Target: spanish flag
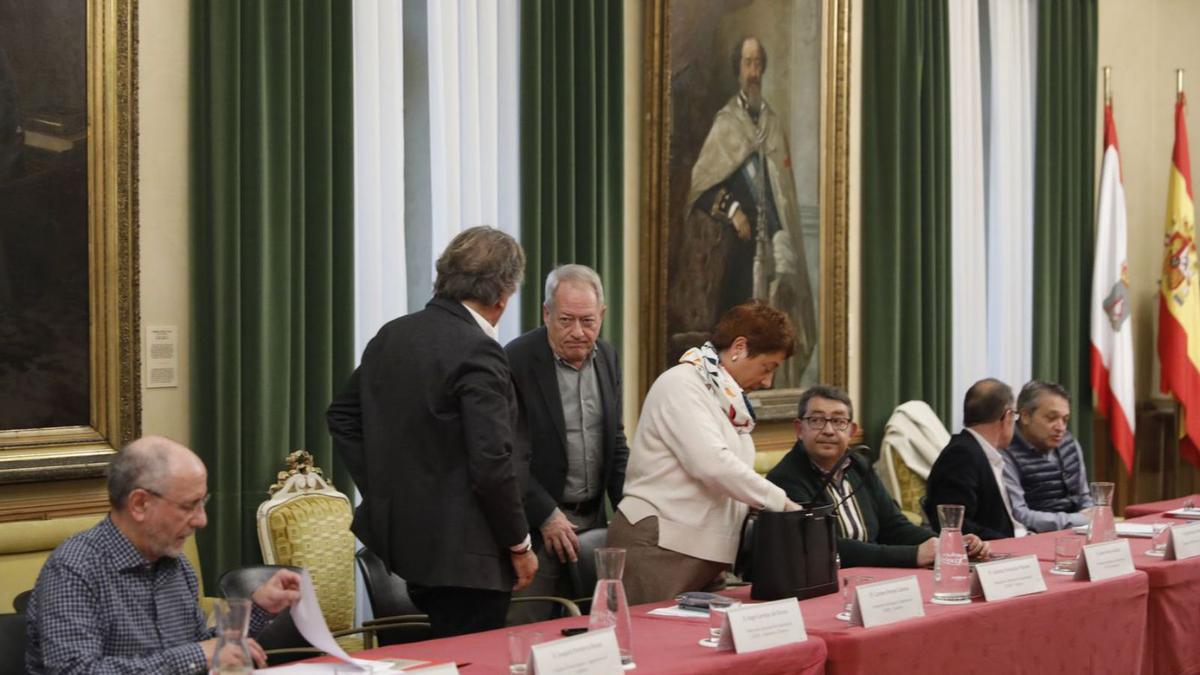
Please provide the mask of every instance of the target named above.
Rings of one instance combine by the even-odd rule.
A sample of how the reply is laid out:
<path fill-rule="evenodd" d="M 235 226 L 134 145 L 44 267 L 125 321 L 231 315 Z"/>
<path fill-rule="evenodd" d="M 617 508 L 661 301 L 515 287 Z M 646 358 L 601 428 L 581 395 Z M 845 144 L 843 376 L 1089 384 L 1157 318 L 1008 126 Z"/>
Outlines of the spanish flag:
<path fill-rule="evenodd" d="M 1161 366 L 1161 388 L 1164 393 L 1171 392 L 1180 403 L 1181 415 L 1179 435 L 1181 456 L 1200 466 L 1200 342 L 1200 280 L 1197 276 L 1197 255 L 1188 145 L 1185 121 L 1185 96 L 1180 92 L 1176 105 L 1175 116 L 1176 133 L 1169 181 L 1164 243 L 1165 247 L 1160 289 L 1158 350 Z"/>

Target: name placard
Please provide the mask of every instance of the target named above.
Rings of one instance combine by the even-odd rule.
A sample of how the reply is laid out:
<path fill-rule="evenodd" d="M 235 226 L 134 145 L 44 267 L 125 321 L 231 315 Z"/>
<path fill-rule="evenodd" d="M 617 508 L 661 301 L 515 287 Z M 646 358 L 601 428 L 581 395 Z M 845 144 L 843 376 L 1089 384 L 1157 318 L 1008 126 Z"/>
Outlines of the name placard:
<path fill-rule="evenodd" d="M 851 617 L 851 624 L 860 625 L 868 628 L 924 616 L 923 603 L 916 575 L 892 580 L 864 584 L 856 587 L 856 598 Z"/>
<path fill-rule="evenodd" d="M 1170 560 L 1181 560 L 1200 555 L 1200 523 L 1191 523 L 1186 525 L 1176 525 L 1172 527 L 1168 539 L 1164 558 Z"/>
<path fill-rule="evenodd" d="M 788 598 L 775 601 L 741 606 L 731 609 L 726 613 L 718 649 L 733 649 L 738 653 L 748 653 L 806 641 L 807 635 L 797 598 Z"/>
<path fill-rule="evenodd" d="M 538 675 L 609 675 L 622 672 L 622 663 L 614 630 L 609 628 L 587 632 L 583 634 L 534 645 L 531 649 L 531 660 L 534 672 Z"/>
<path fill-rule="evenodd" d="M 988 602 L 1044 592 L 1047 590 L 1040 564 L 1035 554 L 1021 557 L 979 564 L 975 567 L 984 597 Z"/>
<path fill-rule="evenodd" d="M 1135 569 L 1132 560 L 1131 552 L 1128 540 L 1124 539 L 1118 539 L 1113 541 L 1084 545 L 1078 563 L 1074 579 L 1098 581 L 1133 573 Z"/>

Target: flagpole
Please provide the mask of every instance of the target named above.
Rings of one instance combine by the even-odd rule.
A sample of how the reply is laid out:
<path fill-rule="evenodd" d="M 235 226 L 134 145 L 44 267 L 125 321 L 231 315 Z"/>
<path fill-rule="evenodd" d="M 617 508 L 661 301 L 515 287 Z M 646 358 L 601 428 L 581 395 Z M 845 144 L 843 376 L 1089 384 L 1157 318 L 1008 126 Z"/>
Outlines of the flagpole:
<path fill-rule="evenodd" d="M 1177 101 L 1183 97 L 1184 87 L 1184 69 L 1177 69 L 1176 73 L 1177 79 Z"/>
<path fill-rule="evenodd" d="M 1111 72 L 1112 68 L 1108 66 L 1103 67 L 1104 89 L 1104 98 L 1105 106 L 1111 106 L 1112 101 L 1111 78 Z"/>

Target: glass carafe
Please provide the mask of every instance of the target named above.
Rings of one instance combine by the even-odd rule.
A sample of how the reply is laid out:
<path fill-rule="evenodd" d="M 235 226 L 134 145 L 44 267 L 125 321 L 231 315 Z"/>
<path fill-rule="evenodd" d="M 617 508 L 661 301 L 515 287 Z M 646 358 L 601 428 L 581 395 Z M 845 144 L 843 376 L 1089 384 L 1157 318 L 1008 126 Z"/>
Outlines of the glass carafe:
<path fill-rule="evenodd" d="M 968 559 L 961 529 L 966 508 L 961 505 L 944 504 L 937 506 L 940 529 L 934 566 L 934 591 L 931 602 L 938 604 L 966 604 L 970 602 L 970 572 Z"/>
<path fill-rule="evenodd" d="M 251 611 L 251 602 L 247 599 L 217 600 L 214 606 L 217 622 L 217 640 L 210 666 L 209 674 L 242 673 L 251 673 L 255 669 L 248 643 L 248 628 Z"/>
<path fill-rule="evenodd" d="M 1117 537 L 1112 508 L 1112 503 L 1114 492 L 1114 482 L 1091 482 L 1090 488 L 1094 503 L 1090 524 L 1088 529 L 1087 542 L 1089 544 L 1115 540 Z"/>
<path fill-rule="evenodd" d="M 618 548 L 600 548 L 595 550 L 597 576 L 598 578 L 592 601 L 589 618 L 589 629 L 594 630 L 613 626 L 622 663 L 626 670 L 633 668 L 631 619 L 622 580 L 626 550 Z"/>

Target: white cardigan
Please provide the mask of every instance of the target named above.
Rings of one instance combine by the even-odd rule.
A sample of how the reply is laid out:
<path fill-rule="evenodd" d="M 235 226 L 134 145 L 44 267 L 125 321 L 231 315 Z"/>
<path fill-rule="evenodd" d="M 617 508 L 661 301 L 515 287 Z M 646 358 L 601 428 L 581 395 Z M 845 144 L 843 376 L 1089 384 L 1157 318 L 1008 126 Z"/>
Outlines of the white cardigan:
<path fill-rule="evenodd" d="M 749 507 L 782 512 L 786 501 L 785 491 L 754 472 L 755 447 L 750 436 L 737 434 L 715 393 L 709 391 L 695 365 L 679 363 L 657 378 L 647 395 L 630 450 L 620 510 L 632 524 L 652 515 L 659 517 L 659 547 L 706 560 L 732 564 L 736 557 L 742 525 Z"/>

